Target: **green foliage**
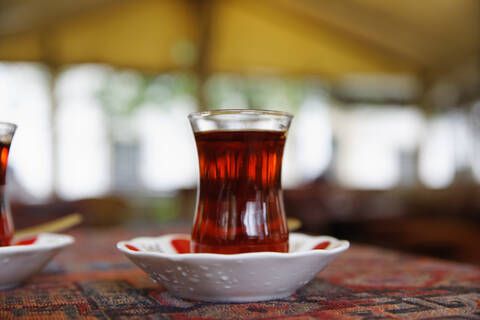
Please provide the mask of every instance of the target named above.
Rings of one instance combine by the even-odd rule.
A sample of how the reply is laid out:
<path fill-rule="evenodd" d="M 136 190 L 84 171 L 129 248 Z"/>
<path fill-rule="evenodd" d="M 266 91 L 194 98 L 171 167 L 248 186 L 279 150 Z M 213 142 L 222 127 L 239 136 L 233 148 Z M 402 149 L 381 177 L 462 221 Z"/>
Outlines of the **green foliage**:
<path fill-rule="evenodd" d="M 287 77 L 283 78 L 279 77 L 246 77 L 231 75 L 216 75 L 209 80 L 206 87 L 207 93 L 207 98 L 210 106 L 234 108 L 239 107 L 246 107 L 256 109 L 271 109 L 295 113 L 299 109 L 307 94 L 312 91 L 320 91 L 324 94 L 323 86 L 319 83 L 306 79 Z"/>
<path fill-rule="evenodd" d="M 299 109 L 308 93 L 315 91 L 325 92 L 321 84 L 304 78 L 284 77 L 250 77 L 235 75 L 214 75 L 207 81 L 205 89 L 209 108 L 240 108 L 271 109 L 295 113 Z M 113 71 L 105 82 L 104 86 L 98 91 L 98 98 L 109 115 L 129 115 L 137 108 L 145 104 L 156 105 L 163 108 L 169 108 L 168 101 L 179 96 L 188 96 L 195 97 L 198 84 L 194 75 L 186 73 L 170 73 L 158 75 L 148 75 L 131 70 Z"/>
<path fill-rule="evenodd" d="M 159 197 L 153 202 L 152 207 L 153 219 L 160 222 L 173 221 L 179 217 L 179 205 L 177 197 Z"/>
<path fill-rule="evenodd" d="M 98 91 L 98 98 L 109 115 L 129 115 L 137 108 L 147 103 L 164 107 L 169 105 L 164 103 L 177 96 L 184 95 L 194 95 L 196 88 L 196 81 L 191 75 L 182 73 L 163 74 L 158 76 L 147 75 L 131 70 L 114 72 L 110 75 L 102 88 Z"/>

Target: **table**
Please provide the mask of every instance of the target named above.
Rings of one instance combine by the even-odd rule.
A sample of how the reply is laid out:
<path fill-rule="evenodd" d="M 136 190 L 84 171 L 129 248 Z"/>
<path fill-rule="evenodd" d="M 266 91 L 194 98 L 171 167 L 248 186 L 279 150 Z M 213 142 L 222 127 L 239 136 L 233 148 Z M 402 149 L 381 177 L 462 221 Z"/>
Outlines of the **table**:
<path fill-rule="evenodd" d="M 119 227 L 102 230 L 80 228 L 69 233 L 76 237 L 76 243 L 58 255 L 42 272 L 20 287 L 0 292 L 0 319 L 165 319 L 183 319 L 187 318 L 204 319 L 251 319 L 268 318 L 311 319 L 315 318 L 332 319 L 480 319 L 480 267 L 459 264 L 353 244 L 351 248 L 296 294 L 286 299 L 257 303 L 231 304 L 217 304 L 177 299 L 149 280 L 145 273 L 136 267 L 115 248 L 115 242 L 143 235 L 157 235 L 167 232 L 185 232 L 185 227 L 160 226 L 155 228 Z"/>

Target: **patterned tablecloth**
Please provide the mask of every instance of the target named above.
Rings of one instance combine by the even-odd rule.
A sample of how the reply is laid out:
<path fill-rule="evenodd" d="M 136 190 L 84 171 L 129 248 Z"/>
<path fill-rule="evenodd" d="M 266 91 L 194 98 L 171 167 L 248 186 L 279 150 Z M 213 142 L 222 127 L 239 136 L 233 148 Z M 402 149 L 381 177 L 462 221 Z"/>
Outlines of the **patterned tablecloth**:
<path fill-rule="evenodd" d="M 14 289 L 0 291 L 0 319 L 183 319 L 187 318 L 204 319 L 251 319 L 270 318 L 307 319 L 311 318 L 332 319 L 480 319 L 480 267 L 459 264 L 397 253 L 376 248 L 354 245 L 312 281 L 292 296 L 286 299 L 257 303 L 231 304 L 217 304 L 177 299 L 149 280 L 145 273 L 137 268 L 115 249 L 115 242 L 143 235 L 156 235 L 167 229 L 114 228 L 106 230 L 79 229 L 70 233 L 76 238 L 76 243 L 64 251 L 41 273 L 22 286 Z M 169 232 L 185 231 L 178 228 L 168 228 Z"/>

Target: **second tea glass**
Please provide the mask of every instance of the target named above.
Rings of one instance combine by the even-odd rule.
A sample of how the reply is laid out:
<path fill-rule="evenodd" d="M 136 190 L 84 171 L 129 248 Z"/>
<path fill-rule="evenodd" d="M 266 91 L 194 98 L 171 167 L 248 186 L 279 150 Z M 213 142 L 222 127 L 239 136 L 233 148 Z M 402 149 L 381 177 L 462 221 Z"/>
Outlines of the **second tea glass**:
<path fill-rule="evenodd" d="M 10 146 L 17 126 L 14 124 L 4 122 L 0 122 L 0 246 L 9 246 L 12 238 L 13 238 L 14 228 L 13 223 L 5 193 L 6 177 L 7 166 Z"/>

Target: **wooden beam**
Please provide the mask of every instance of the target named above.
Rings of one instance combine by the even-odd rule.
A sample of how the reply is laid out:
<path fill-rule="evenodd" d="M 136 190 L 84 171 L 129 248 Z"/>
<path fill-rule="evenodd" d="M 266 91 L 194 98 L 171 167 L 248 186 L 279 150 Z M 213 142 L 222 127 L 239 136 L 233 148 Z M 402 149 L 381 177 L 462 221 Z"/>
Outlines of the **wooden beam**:
<path fill-rule="evenodd" d="M 34 0 L 30 1 L 16 1 L 0 3 L 0 37 L 12 35 L 34 30 L 42 29 L 62 20 L 67 19 L 75 15 L 84 13 L 93 10 L 97 10 L 103 6 L 116 4 L 127 0 L 84 0 L 80 1 L 74 0 L 64 0 L 60 1 L 50 0 L 45 0 L 39 1 Z"/>
<path fill-rule="evenodd" d="M 52 129 L 50 132 L 50 140 L 52 151 L 52 158 L 50 164 L 52 175 L 52 192 L 51 196 L 54 200 L 58 198 L 58 188 L 59 184 L 58 165 L 59 154 L 58 147 L 58 138 L 56 130 L 56 123 L 58 107 L 58 100 L 55 94 L 57 77 L 60 72 L 60 67 L 56 62 L 55 55 L 56 49 L 54 45 L 54 42 L 50 36 L 51 32 L 47 27 L 40 35 L 40 42 L 42 53 L 42 57 L 41 61 L 48 67 L 50 77 L 48 91 L 50 103 L 50 125 Z"/>
<path fill-rule="evenodd" d="M 213 13 L 215 3 L 214 0 L 198 0 L 198 15 L 199 33 L 198 52 L 195 71 L 198 79 L 197 96 L 198 110 L 204 110 L 208 109 L 208 102 L 206 96 L 206 90 L 205 85 L 210 75 L 211 70 L 210 65 L 210 56 L 212 37 L 211 37 Z"/>
<path fill-rule="evenodd" d="M 324 0 L 320 1 L 310 0 L 271 0 L 272 5 L 276 4 L 293 13 L 305 20 L 315 24 L 320 28 L 327 28 L 342 36 L 367 45 L 396 59 L 400 59 L 411 64 L 417 65 L 419 69 L 430 66 L 435 63 L 435 59 L 438 55 L 436 48 L 438 42 L 430 36 L 423 35 L 410 27 L 403 21 L 399 21 L 365 6 L 361 6 L 352 2 L 333 0 Z"/>

